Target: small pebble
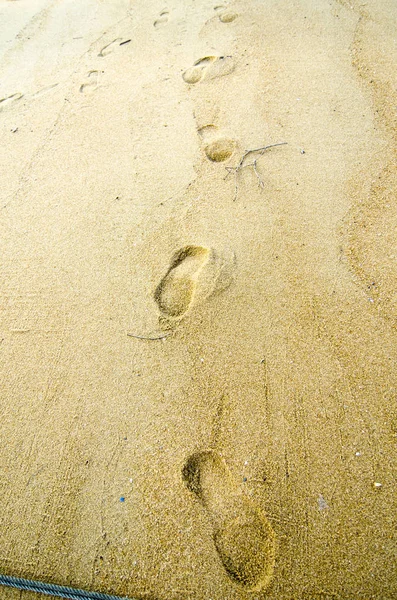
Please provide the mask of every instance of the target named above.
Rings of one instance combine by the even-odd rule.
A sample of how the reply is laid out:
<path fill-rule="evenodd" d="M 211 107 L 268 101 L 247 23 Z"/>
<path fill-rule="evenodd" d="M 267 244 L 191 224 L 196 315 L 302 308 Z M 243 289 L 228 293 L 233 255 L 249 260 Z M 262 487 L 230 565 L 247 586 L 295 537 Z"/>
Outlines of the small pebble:
<path fill-rule="evenodd" d="M 378 489 L 382 487 L 382 484 L 378 482 L 374 482 L 373 487 L 374 485 L 374 488 Z"/>
<path fill-rule="evenodd" d="M 358 457 L 361 456 L 361 452 L 358 451 L 354 454 Z"/>

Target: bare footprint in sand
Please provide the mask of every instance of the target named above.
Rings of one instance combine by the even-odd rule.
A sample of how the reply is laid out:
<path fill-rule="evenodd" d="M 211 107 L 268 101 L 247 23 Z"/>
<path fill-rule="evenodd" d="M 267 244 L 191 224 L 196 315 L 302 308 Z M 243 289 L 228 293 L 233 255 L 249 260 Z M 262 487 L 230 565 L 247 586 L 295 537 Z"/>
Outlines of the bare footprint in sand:
<path fill-rule="evenodd" d="M 116 46 L 120 45 L 120 42 L 122 42 L 122 38 L 117 38 L 102 48 L 99 54 L 98 53 L 98 57 L 105 57 L 109 54 L 114 50 Z"/>
<path fill-rule="evenodd" d="M 193 66 L 186 70 L 182 75 L 185 82 L 189 84 L 195 84 L 201 81 L 213 79 L 225 76 L 233 72 L 235 68 L 235 64 L 233 58 L 230 56 L 222 56 L 218 57 L 214 56 L 207 56 L 196 61 Z"/>
<path fill-rule="evenodd" d="M 215 12 L 219 15 L 218 16 L 219 20 L 223 23 L 229 23 L 235 20 L 238 16 L 238 14 L 230 10 L 228 10 L 227 5 L 219 5 L 214 7 Z"/>
<path fill-rule="evenodd" d="M 79 91 L 82 93 L 93 92 L 98 86 L 100 72 L 96 70 L 92 70 L 87 73 L 87 80 L 86 82 L 81 84 Z"/>
<path fill-rule="evenodd" d="M 261 590 L 269 584 L 273 574 L 275 558 L 275 534 L 265 515 L 240 489 L 238 485 L 233 479 L 224 461 L 215 453 L 210 450 L 193 454 L 186 463 L 182 472 L 183 478 L 189 490 L 197 496 L 207 511 L 212 523 L 214 541 L 217 552 L 228 575 L 233 581 L 245 587 L 246 590 L 255 591 Z"/>
<path fill-rule="evenodd" d="M 165 10 L 163 10 L 159 15 L 158 19 L 154 21 L 153 25 L 154 25 L 155 28 L 158 28 L 164 25 L 168 22 L 169 18 L 169 11 Z"/>
<path fill-rule="evenodd" d="M 169 319 L 180 320 L 193 304 L 200 299 L 204 299 L 216 291 L 222 291 L 230 285 L 233 277 L 235 256 L 228 260 L 218 254 L 212 249 L 200 246 L 191 246 L 184 247 L 176 252 L 172 258 L 167 272 L 158 285 L 154 293 L 154 297 L 160 311 L 165 318 Z"/>
<path fill-rule="evenodd" d="M 231 138 L 219 135 L 216 126 L 211 124 L 201 127 L 198 131 L 200 137 L 204 143 L 204 151 L 208 159 L 213 162 L 223 162 L 230 158 L 234 152 L 236 147 L 236 141 Z"/>
<path fill-rule="evenodd" d="M 192 301 L 195 292 L 196 284 L 199 273 L 208 259 L 210 251 L 206 248 L 198 246 L 187 246 L 176 253 L 173 258 L 167 273 L 160 283 L 155 292 L 155 299 L 161 312 L 170 317 L 180 317 L 187 311 Z"/>

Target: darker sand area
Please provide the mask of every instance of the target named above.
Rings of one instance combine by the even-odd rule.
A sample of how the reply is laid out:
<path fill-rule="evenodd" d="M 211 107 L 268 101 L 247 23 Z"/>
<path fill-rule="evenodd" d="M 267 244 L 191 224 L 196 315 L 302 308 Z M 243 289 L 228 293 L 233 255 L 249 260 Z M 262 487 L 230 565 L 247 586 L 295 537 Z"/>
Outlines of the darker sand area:
<path fill-rule="evenodd" d="M 0 573 L 137 598 L 156 600 L 391 600 L 397 596 L 396 471 L 397 445 L 397 76 L 397 7 L 394 1 L 244 0 L 222 4 L 209 0 L 0 0 L 0 173 Z M 0 600 L 35 600 L 35 594 L 0 587 Z"/>

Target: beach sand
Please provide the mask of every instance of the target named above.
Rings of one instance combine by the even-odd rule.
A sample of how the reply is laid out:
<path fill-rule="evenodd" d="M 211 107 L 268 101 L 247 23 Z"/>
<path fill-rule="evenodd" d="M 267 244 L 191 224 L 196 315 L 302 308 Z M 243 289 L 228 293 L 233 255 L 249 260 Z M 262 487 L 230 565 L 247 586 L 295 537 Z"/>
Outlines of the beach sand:
<path fill-rule="evenodd" d="M 0 126 L 1 130 L 0 271 L 0 573 L 150 600 L 209 600 L 268 599 L 280 600 L 391 599 L 397 597 L 396 472 L 397 444 L 397 119 L 397 6 L 393 0 L 238 0 L 227 5 L 208 0 L 0 0 Z M 0 587 L 1 600 L 34 600 L 35 594 Z"/>

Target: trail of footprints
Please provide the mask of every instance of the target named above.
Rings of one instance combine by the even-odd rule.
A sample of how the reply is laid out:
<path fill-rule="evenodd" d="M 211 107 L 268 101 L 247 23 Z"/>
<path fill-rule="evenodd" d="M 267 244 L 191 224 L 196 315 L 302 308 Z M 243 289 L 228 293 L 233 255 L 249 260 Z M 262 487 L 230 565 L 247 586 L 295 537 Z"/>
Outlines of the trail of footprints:
<path fill-rule="evenodd" d="M 195 495 L 206 511 L 212 525 L 214 544 L 225 571 L 232 581 L 250 591 L 259 591 L 268 585 L 273 575 L 275 559 L 276 536 L 267 518 L 257 505 L 241 491 L 221 457 L 213 451 L 202 451 L 194 454 L 188 458 L 182 472 L 182 476 L 188 489 Z M 210 248 L 190 245 L 179 249 L 171 259 L 168 269 L 153 294 L 160 313 L 160 324 L 166 328 L 173 328 L 195 304 L 221 289 L 226 289 L 232 281 L 236 257 L 226 259 Z M 231 56 L 207 56 L 198 60 L 182 74 L 185 84 L 192 85 L 226 76 L 235 70 L 235 62 Z M 219 134 L 217 127 L 212 123 L 199 127 L 198 132 L 207 159 L 215 163 L 227 161 L 236 150 L 236 141 L 228 136 Z M 215 10 L 221 22 L 230 23 L 236 19 L 237 14 L 228 10 L 226 6 L 216 6 Z M 158 27 L 168 20 L 168 14 L 165 10 L 153 26 Z"/>
<path fill-rule="evenodd" d="M 86 80 L 81 83 L 79 90 L 82 93 L 93 92 L 98 86 L 99 78 L 101 71 L 97 70 L 90 70 L 86 76 Z M 123 40 L 123 38 L 117 38 L 104 46 L 98 54 L 98 57 L 104 58 L 114 51 L 117 46 L 121 46 L 129 43 L 132 40 Z M 0 99 L 0 112 L 13 106 L 16 105 L 17 101 L 24 97 L 24 94 L 20 93 L 15 93 Z M 55 89 L 60 84 L 56 83 L 45 87 L 30 96 L 31 99 L 35 99 Z"/>

